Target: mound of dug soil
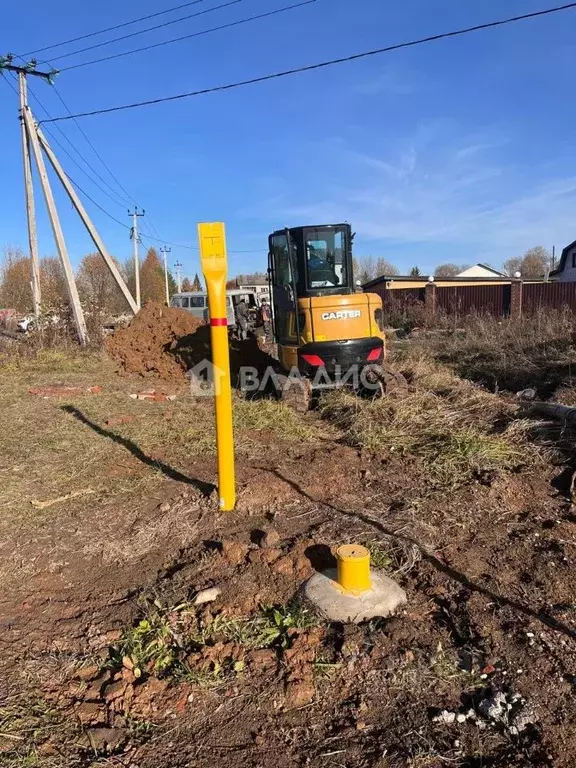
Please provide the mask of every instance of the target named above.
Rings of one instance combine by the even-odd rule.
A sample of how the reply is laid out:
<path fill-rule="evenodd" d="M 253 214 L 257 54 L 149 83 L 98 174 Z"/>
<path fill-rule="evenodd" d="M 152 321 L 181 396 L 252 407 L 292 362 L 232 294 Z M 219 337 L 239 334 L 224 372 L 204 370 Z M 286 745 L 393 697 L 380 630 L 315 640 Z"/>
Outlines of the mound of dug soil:
<path fill-rule="evenodd" d="M 179 309 L 167 307 L 157 302 L 148 302 L 125 328 L 119 328 L 107 339 L 106 346 L 109 355 L 120 364 L 122 370 L 127 373 L 134 373 L 142 375 L 156 375 L 165 380 L 182 380 L 187 366 L 170 352 L 180 339 L 192 336 L 203 323 L 187 312 Z"/>
<path fill-rule="evenodd" d="M 126 327 L 118 329 L 107 339 L 106 346 L 109 355 L 119 363 L 123 373 L 158 377 L 166 381 L 182 382 L 187 371 L 199 363 L 211 359 L 210 326 L 180 309 L 168 308 L 158 302 L 148 302 Z M 269 366 L 275 370 L 280 370 L 278 361 L 260 348 L 255 335 L 244 341 L 230 339 L 230 364 L 233 387 L 240 384 L 240 371 L 243 366 L 255 368 L 261 377 Z"/>

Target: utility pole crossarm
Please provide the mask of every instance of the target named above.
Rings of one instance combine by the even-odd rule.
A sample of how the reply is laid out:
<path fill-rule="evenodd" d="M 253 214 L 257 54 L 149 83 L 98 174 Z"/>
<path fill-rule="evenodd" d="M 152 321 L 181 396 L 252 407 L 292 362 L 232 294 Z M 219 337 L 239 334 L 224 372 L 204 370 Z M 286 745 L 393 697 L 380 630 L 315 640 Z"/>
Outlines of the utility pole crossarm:
<path fill-rule="evenodd" d="M 33 59 L 26 65 L 20 66 L 13 64 L 13 57 L 10 53 L 5 56 L 0 56 L 0 70 L 4 70 L 18 74 L 30 75 L 39 77 L 51 83 L 53 82 L 54 77 L 58 74 L 58 70 L 53 69 L 48 72 L 44 72 L 36 70 L 37 61 Z"/>

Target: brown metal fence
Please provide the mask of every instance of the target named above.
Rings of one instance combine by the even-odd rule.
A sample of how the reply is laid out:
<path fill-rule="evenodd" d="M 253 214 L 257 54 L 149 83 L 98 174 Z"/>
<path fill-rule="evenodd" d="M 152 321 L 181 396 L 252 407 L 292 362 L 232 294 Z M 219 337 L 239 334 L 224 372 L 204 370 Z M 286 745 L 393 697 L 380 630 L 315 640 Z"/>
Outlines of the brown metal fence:
<path fill-rule="evenodd" d="M 436 287 L 436 305 L 437 309 L 449 316 L 465 316 L 471 314 L 487 314 L 497 317 L 502 317 L 510 313 L 510 284 L 506 285 L 451 286 Z"/>
<path fill-rule="evenodd" d="M 389 320 L 397 320 L 403 316 L 417 318 L 425 311 L 428 323 L 434 315 L 462 318 L 471 314 L 484 314 L 498 318 L 533 314 L 541 311 L 567 309 L 576 313 L 576 282 L 542 282 L 526 283 L 514 280 L 509 283 L 502 283 L 490 285 L 462 285 L 440 286 L 428 283 L 427 288 L 387 288 L 383 285 L 370 287 L 369 291 L 380 295 L 383 301 L 384 311 Z"/>
<path fill-rule="evenodd" d="M 561 309 L 568 308 L 573 311 L 576 311 L 576 283 L 570 282 L 549 282 L 547 283 L 527 283 L 522 286 L 522 312 L 525 314 L 533 314 L 548 309 Z"/>

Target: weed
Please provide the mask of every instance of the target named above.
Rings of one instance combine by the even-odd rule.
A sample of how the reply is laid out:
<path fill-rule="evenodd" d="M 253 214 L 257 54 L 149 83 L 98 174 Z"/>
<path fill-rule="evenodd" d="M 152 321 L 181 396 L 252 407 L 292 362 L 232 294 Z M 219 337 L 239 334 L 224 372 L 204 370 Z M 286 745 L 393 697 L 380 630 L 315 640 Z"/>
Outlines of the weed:
<path fill-rule="evenodd" d="M 290 630 L 310 628 L 316 624 L 316 619 L 313 614 L 296 603 L 292 603 L 285 606 L 263 608 L 259 615 L 249 618 L 236 618 L 218 617 L 206 627 L 205 643 L 218 639 L 228 642 L 236 642 L 250 649 L 258 649 L 274 647 L 288 648 L 290 643 Z"/>
<path fill-rule="evenodd" d="M 369 551 L 371 566 L 377 569 L 388 569 L 392 563 L 392 559 L 388 552 L 380 546 L 378 542 L 371 541 L 366 543 L 366 546 Z"/>
<path fill-rule="evenodd" d="M 158 726 L 148 720 L 132 717 L 126 717 L 126 728 L 131 741 L 134 743 L 142 743 L 148 740 L 154 733 Z"/>
<path fill-rule="evenodd" d="M 118 650 L 113 659 L 117 663 L 122 663 L 123 657 L 128 657 L 133 665 L 135 677 L 140 677 L 144 672 L 162 674 L 172 670 L 180 662 L 180 653 L 186 647 L 186 637 L 192 633 L 195 620 L 195 613 L 193 607 L 185 603 L 167 610 L 157 599 L 150 603 L 145 603 L 145 617 L 140 620 L 137 625 L 124 633 Z"/>
<path fill-rule="evenodd" d="M 217 643 L 234 643 L 248 650 L 271 648 L 289 648 L 291 640 L 291 630 L 313 627 L 317 620 L 313 614 L 295 603 L 284 606 L 264 607 L 258 615 L 250 617 L 239 617 L 217 616 L 207 623 L 203 623 L 190 604 L 184 603 L 175 607 L 166 608 L 158 601 L 145 603 L 145 615 L 134 627 L 126 631 L 113 655 L 112 664 L 119 667 L 127 656 L 134 668 L 134 674 L 139 677 L 146 673 L 160 675 L 172 674 L 205 685 L 211 684 L 225 672 L 242 673 L 244 663 L 237 659 L 225 668 L 219 663 L 213 663 L 209 670 L 193 670 L 184 662 L 187 655 L 213 646 Z"/>

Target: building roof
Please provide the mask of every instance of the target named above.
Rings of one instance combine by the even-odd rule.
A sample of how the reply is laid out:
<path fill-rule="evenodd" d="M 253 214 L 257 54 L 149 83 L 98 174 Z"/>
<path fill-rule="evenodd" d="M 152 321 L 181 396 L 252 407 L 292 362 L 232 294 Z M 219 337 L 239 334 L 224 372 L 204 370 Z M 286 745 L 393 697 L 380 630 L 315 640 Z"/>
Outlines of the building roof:
<path fill-rule="evenodd" d="M 466 283 L 477 282 L 484 283 L 489 282 L 500 283 L 511 280 L 510 276 L 497 274 L 492 277 L 482 276 L 473 277 L 459 276 L 443 277 L 439 276 L 434 278 L 434 282 L 452 282 L 456 284 L 461 283 Z M 429 281 L 428 275 L 414 276 L 410 275 L 406 276 L 396 275 L 383 275 L 363 284 L 363 288 L 369 288 L 383 282 L 394 281 L 425 283 Z"/>
<path fill-rule="evenodd" d="M 456 277 L 466 276 L 469 271 L 475 268 L 479 267 L 497 277 L 506 277 L 508 276 L 501 272 L 488 265 L 481 263 L 477 263 L 459 273 Z"/>
<path fill-rule="evenodd" d="M 549 276 L 561 273 L 564 269 L 569 252 L 576 246 L 576 240 L 575 240 L 563 249 L 558 267 L 555 269 L 550 271 Z"/>

